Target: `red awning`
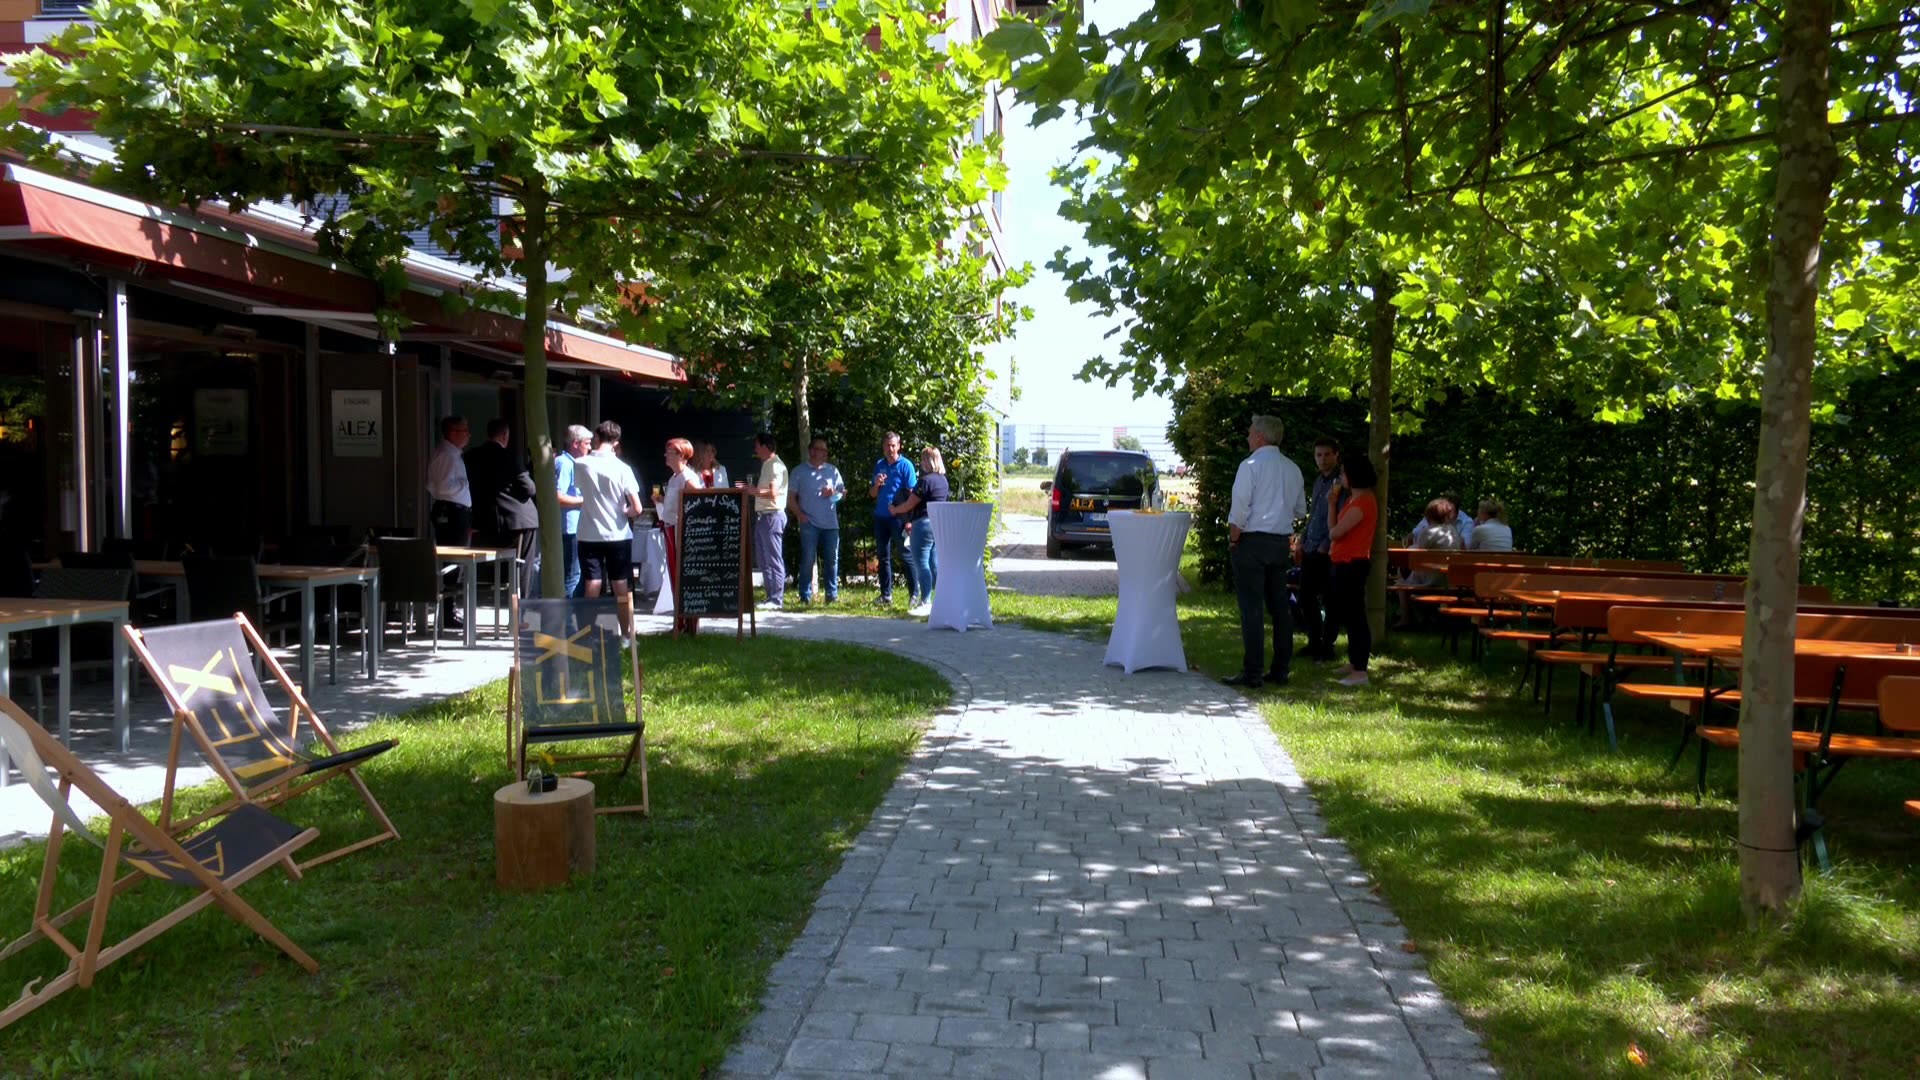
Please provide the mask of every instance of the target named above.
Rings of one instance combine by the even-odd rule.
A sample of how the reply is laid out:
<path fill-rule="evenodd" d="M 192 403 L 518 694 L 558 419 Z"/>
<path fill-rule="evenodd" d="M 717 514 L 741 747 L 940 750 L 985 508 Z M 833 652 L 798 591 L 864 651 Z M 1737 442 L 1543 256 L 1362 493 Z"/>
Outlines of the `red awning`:
<path fill-rule="evenodd" d="M 0 241 L 27 244 L 99 265 L 115 266 L 132 274 L 156 274 L 272 304 L 359 317 L 374 311 L 379 298 L 375 285 L 345 263 L 327 258 L 297 241 L 244 229 L 241 218 L 173 211 L 10 164 L 0 185 Z M 672 355 L 564 324 L 549 323 L 546 336 L 550 360 L 593 365 L 660 382 L 685 382 L 685 373 Z M 515 353 L 521 352 L 522 319 L 476 308 L 450 314 L 433 290 L 441 284 L 422 275 L 415 288 L 399 296 L 398 308 L 424 330 Z"/>

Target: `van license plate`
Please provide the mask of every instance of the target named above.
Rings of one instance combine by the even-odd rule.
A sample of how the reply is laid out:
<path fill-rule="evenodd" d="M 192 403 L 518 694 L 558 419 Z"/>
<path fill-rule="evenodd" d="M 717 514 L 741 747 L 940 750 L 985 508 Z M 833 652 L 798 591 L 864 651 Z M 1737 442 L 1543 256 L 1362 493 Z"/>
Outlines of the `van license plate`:
<path fill-rule="evenodd" d="M 1108 520 L 1106 512 L 1090 512 L 1083 515 L 1083 519 L 1087 524 L 1094 525 L 1106 525 Z"/>

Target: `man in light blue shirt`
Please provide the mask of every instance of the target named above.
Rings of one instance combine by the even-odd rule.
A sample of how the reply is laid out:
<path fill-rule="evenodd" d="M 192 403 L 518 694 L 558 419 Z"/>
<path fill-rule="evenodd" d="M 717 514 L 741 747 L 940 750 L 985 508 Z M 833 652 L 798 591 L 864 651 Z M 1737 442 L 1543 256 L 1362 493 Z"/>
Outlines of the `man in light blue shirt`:
<path fill-rule="evenodd" d="M 575 466 L 577 459 L 590 451 L 592 432 L 580 425 L 569 425 L 565 431 L 565 449 L 554 456 L 553 463 L 558 500 L 562 509 L 562 544 L 564 575 L 564 596 L 571 598 L 581 596 L 581 570 L 578 558 L 578 532 L 581 506 L 584 500 L 575 481 Z"/>
<path fill-rule="evenodd" d="M 844 480 L 836 466 L 827 461 L 829 450 L 826 440 L 817 438 L 808 447 L 808 463 L 790 471 L 790 500 L 795 519 L 799 523 L 800 557 L 797 579 L 801 603 L 812 604 L 813 576 L 817 556 L 825 604 L 832 605 L 837 601 L 839 538 L 837 506 L 846 493 Z"/>

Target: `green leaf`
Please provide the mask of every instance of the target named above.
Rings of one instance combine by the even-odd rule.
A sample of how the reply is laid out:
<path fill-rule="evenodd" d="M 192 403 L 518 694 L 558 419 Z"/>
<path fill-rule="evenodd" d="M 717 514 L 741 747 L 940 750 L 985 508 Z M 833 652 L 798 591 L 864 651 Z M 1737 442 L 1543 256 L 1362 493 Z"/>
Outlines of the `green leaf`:
<path fill-rule="evenodd" d="M 1029 56 L 1046 54 L 1050 49 L 1046 33 L 1040 26 L 1025 20 L 1009 19 L 1002 22 L 997 28 L 985 35 L 981 42 L 983 48 L 990 53 L 1016 62 Z"/>

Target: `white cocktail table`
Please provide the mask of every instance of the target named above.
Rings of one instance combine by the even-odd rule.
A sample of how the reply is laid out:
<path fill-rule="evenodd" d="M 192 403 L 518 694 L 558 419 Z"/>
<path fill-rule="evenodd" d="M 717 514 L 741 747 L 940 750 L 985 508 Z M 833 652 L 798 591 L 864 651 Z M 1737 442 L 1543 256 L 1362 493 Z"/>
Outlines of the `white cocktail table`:
<path fill-rule="evenodd" d="M 933 530 L 939 570 L 928 621 L 929 628 L 943 627 L 963 631 L 972 626 L 992 626 L 992 619 L 984 576 L 986 543 L 991 524 L 993 505 L 988 502 L 932 502 L 926 507 Z"/>
<path fill-rule="evenodd" d="M 1191 524 L 1190 512 L 1146 514 L 1134 511 L 1113 511 L 1108 518 L 1117 566 L 1119 604 L 1104 663 L 1121 667 L 1128 673 L 1150 668 L 1187 669 L 1176 608 L 1180 559 Z"/>

